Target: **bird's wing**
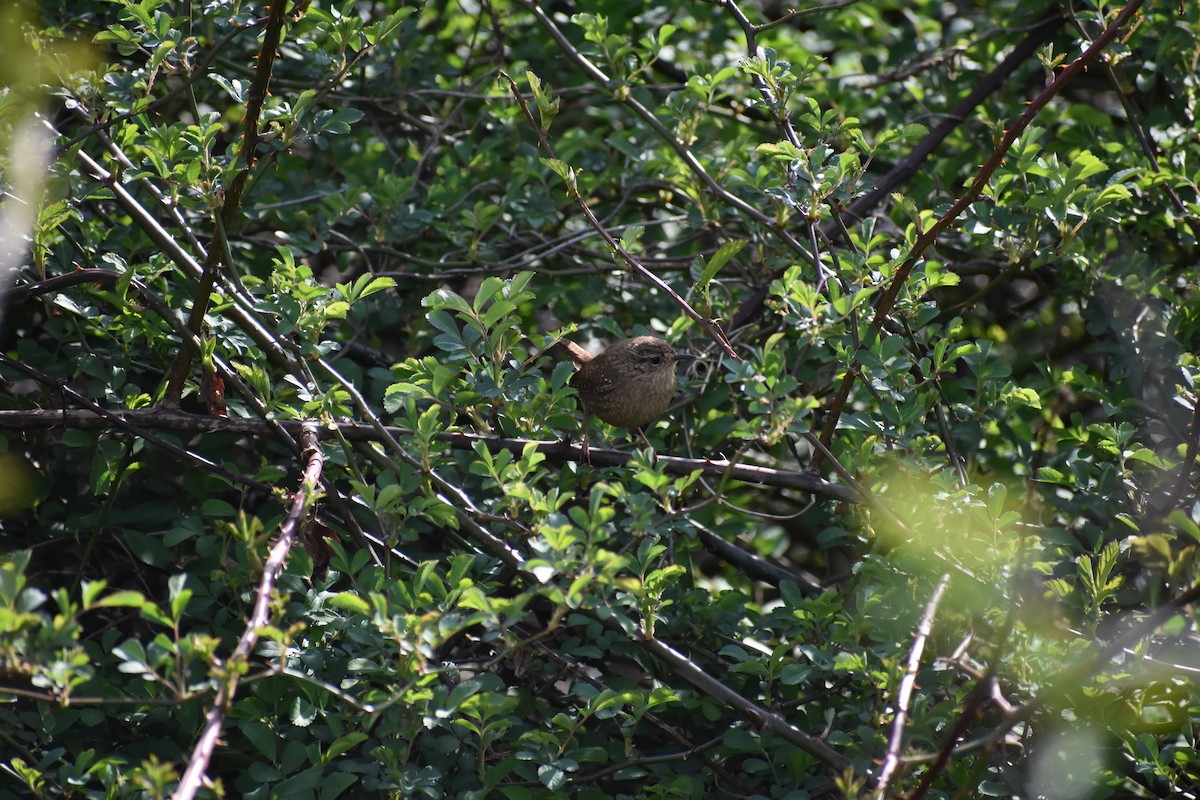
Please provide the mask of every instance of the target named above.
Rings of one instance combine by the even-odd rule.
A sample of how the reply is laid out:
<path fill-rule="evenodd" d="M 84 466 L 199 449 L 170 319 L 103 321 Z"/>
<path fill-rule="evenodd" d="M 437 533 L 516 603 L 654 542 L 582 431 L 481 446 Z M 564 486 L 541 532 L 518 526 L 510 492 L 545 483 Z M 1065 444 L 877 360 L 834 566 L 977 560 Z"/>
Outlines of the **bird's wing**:
<path fill-rule="evenodd" d="M 612 391 L 615 386 L 615 381 L 611 378 L 606 376 L 598 378 L 594 376 L 587 376 L 582 373 L 577 371 L 569 380 L 569 384 L 575 388 L 584 390 L 594 395 L 603 395 Z"/>

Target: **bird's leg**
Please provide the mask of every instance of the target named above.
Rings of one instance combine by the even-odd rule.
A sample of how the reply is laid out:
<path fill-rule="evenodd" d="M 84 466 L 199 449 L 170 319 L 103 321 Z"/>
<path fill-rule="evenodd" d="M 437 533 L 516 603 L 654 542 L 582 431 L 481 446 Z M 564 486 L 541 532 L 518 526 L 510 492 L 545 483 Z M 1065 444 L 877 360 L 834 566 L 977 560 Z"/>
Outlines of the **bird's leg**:
<path fill-rule="evenodd" d="M 642 427 L 637 427 L 637 432 L 641 437 L 646 445 L 649 449 L 653 450 L 653 447 L 649 441 Z"/>
<path fill-rule="evenodd" d="M 582 450 L 582 460 L 586 463 L 590 463 L 589 438 L 589 429 L 590 415 L 586 409 L 583 411 L 583 427 Z"/>
<path fill-rule="evenodd" d="M 652 453 L 652 457 L 651 464 L 657 464 L 658 457 L 657 452 L 649 441 L 642 427 L 638 427 L 636 430 Z"/>

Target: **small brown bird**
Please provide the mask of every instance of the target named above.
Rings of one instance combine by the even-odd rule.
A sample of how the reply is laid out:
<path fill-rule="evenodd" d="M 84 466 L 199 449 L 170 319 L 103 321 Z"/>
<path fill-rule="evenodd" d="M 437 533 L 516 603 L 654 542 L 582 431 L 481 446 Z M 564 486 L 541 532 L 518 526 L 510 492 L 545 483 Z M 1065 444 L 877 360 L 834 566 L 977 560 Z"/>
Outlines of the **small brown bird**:
<path fill-rule="evenodd" d="M 678 361 L 694 359 L 694 355 L 678 351 L 665 341 L 648 335 L 616 342 L 594 357 L 581 347 L 569 341 L 562 342 L 578 368 L 569 382 L 580 394 L 584 412 L 583 455 L 588 458 L 588 430 L 589 414 L 615 426 L 636 429 L 646 438 L 640 429 L 664 413 L 672 400 L 676 386 L 675 367 Z"/>

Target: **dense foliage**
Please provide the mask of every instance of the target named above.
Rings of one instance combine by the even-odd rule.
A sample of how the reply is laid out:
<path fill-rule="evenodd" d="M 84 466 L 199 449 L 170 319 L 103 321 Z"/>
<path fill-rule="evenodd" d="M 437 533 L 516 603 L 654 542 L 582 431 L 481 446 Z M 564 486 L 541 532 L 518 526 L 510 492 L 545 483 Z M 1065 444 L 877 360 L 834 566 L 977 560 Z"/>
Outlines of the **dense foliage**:
<path fill-rule="evenodd" d="M 1196 598 L 1200 179 L 1198 3 L 1069 4 L 1031 0 L 853 0 L 794 9 L 770 2 L 403 2 L 399 0 L 50 0 L 7 8 L 0 36 L 0 273 L 0 792 L 39 797 L 580 797 L 1169 797 L 1199 786 Z M 591 461 L 581 458 L 579 405 L 558 339 L 591 346 L 649 332 L 703 357 L 680 372 L 680 404 L 641 438 L 593 421 Z"/>

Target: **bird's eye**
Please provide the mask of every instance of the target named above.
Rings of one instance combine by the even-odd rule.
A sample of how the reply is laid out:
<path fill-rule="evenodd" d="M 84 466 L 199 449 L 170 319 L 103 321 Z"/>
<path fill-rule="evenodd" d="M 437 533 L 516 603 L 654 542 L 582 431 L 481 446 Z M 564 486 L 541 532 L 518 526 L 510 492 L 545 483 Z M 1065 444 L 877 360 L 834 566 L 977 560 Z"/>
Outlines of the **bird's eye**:
<path fill-rule="evenodd" d="M 652 356 L 650 359 L 651 363 L 657 366 L 662 364 L 662 356 Z"/>

